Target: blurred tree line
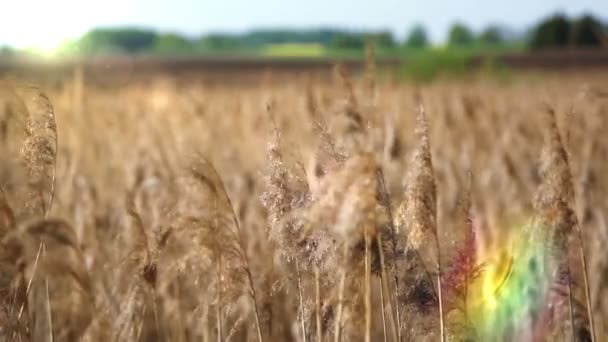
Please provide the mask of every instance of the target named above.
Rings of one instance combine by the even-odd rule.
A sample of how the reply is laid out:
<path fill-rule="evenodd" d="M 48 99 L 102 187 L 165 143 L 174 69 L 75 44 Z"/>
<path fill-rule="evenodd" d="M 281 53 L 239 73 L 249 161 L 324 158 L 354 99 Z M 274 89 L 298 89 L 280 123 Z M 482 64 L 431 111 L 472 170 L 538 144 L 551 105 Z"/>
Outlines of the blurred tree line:
<path fill-rule="evenodd" d="M 504 28 L 496 25 L 489 26 L 477 35 L 463 23 L 454 23 L 448 32 L 447 45 L 452 47 L 499 46 L 518 42 L 531 49 L 562 48 L 572 47 L 579 48 L 599 47 L 603 45 L 608 37 L 607 28 L 600 20 L 590 15 L 584 15 L 577 19 L 570 19 L 560 13 L 543 20 L 526 34 L 517 35 Z M 404 45 L 417 48 L 427 46 L 429 42 L 423 26 L 415 26 L 405 41 Z"/>
<path fill-rule="evenodd" d="M 211 52 L 223 52 L 254 51 L 273 44 L 290 44 L 294 43 L 307 44 L 318 44 L 331 49 L 362 50 L 368 40 L 373 40 L 378 48 L 394 48 L 398 44 L 390 31 L 366 32 L 359 32 L 336 29 L 297 30 L 277 29 L 256 30 L 242 34 L 214 33 L 195 38 L 189 37 L 174 33 L 159 33 L 153 30 L 140 28 L 100 28 L 92 30 L 76 41 L 65 44 L 63 50 L 82 54 L 117 53 L 144 53 L 187 54 Z"/>
<path fill-rule="evenodd" d="M 554 48 L 577 47 L 594 47 L 601 46 L 606 36 L 606 27 L 597 19 L 590 15 L 585 15 L 575 20 L 572 20 L 561 14 L 557 14 L 541 22 L 533 32 L 530 43 L 532 48 Z"/>
<path fill-rule="evenodd" d="M 337 29 L 315 29 L 303 30 L 271 29 L 255 30 L 240 34 L 214 33 L 195 38 L 173 33 L 159 33 L 153 30 L 140 28 L 102 28 L 92 30 L 79 39 L 65 45 L 63 50 L 71 54 L 76 53 L 84 55 L 107 53 L 187 55 L 211 53 L 238 53 L 251 54 L 273 44 L 318 44 L 328 51 L 341 51 L 362 52 L 368 41 L 373 41 L 378 51 L 398 53 L 404 51 L 425 49 L 432 44 L 423 25 L 415 25 L 402 40 L 397 39 L 390 31 L 353 31 Z M 576 19 L 570 19 L 563 15 L 557 14 L 543 20 L 526 34 L 516 34 L 503 27 L 492 25 L 479 32 L 474 31 L 462 23 L 455 23 L 449 30 L 446 43 L 448 47 L 480 51 L 493 50 L 507 50 L 514 47 L 535 49 L 577 47 L 595 47 L 601 45 L 606 28 L 602 22 L 589 14 Z"/>

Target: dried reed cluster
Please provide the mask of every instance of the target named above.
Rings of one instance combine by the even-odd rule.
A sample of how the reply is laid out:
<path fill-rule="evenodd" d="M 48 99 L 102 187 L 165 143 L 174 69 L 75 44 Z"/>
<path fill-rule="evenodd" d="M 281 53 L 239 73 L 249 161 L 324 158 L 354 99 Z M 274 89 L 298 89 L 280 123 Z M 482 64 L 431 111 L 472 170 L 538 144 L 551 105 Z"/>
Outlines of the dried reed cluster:
<path fill-rule="evenodd" d="M 81 68 L 60 83 L 36 80 L 45 91 L 16 82 L 0 82 L 0 341 L 356 341 L 483 340 L 485 319 L 472 312 L 484 297 L 475 282 L 489 272 L 500 273 L 483 258 L 521 236 L 541 237 L 540 254 L 551 261 L 538 280 L 548 286 L 547 297 L 531 299 L 525 325 L 509 310 L 505 315 L 507 335 L 493 336 L 498 340 L 603 340 L 608 338 L 608 262 L 602 249 L 608 240 L 606 220 L 608 181 L 606 174 L 608 104 L 587 89 L 608 89 L 605 77 L 580 73 L 560 75 L 521 75 L 505 85 L 483 77 L 418 85 L 389 80 L 374 65 L 374 50 L 368 49 L 368 69 L 360 79 L 338 66 L 332 79 L 322 75 L 250 75 L 237 82 L 208 78 L 157 74 L 112 87 L 95 84 Z M 519 261 L 505 258 L 514 278 L 523 273 Z M 540 106 L 537 98 L 545 98 L 550 105 Z"/>

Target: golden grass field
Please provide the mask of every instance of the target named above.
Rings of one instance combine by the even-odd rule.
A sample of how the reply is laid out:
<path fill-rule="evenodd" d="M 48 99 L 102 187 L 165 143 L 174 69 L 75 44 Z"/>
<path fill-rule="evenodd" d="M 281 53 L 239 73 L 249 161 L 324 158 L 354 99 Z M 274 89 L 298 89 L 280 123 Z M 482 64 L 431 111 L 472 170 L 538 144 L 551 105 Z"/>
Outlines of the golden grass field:
<path fill-rule="evenodd" d="M 153 74 L 112 85 L 100 85 L 82 71 L 57 83 L 43 79 L 10 81 L 0 84 L 1 195 L 0 200 L 0 341 L 366 341 L 608 341 L 608 133 L 608 74 L 604 72 L 525 73 L 500 81 L 484 75 L 420 85 L 374 77 L 372 69 L 364 75 L 273 77 L 272 73 L 242 82 L 205 82 L 203 78 Z M 506 292 L 516 280 L 519 288 Z"/>

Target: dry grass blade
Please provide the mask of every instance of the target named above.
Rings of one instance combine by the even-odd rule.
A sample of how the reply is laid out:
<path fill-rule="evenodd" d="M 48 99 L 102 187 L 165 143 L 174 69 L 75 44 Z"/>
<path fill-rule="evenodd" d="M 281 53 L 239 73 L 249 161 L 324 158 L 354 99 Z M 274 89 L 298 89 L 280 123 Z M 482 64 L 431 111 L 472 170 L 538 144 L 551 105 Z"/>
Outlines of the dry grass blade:
<path fill-rule="evenodd" d="M 366 73 L 365 75 L 369 94 L 367 95 L 372 99 L 372 103 L 375 99 L 376 83 L 376 63 L 375 48 L 375 44 L 372 40 L 366 41 Z"/>
<path fill-rule="evenodd" d="M 443 308 L 441 279 L 442 275 L 440 246 L 436 218 L 437 212 L 435 179 L 430 147 L 428 123 L 424 109 L 421 105 L 418 112 L 416 131 L 418 146 L 414 153 L 408 176 L 409 181 L 406 191 L 404 203 L 400 206 L 397 219 L 398 225 L 404 229 L 408 239 L 408 246 L 416 250 L 422 247 L 423 241 L 430 239 L 434 242 L 437 272 L 436 278 L 438 299 L 441 341 L 445 341 L 445 330 Z"/>
<path fill-rule="evenodd" d="M 304 302 L 301 276 L 299 263 L 296 260 L 296 271 L 298 279 L 298 292 L 300 312 L 300 317 L 302 334 L 302 338 L 304 342 L 307 342 L 306 326 L 304 310 Z"/>
<path fill-rule="evenodd" d="M 342 334 L 342 320 L 344 309 L 344 296 L 346 276 L 346 269 L 343 269 L 340 278 L 338 290 L 339 293 L 338 298 L 338 302 L 337 313 L 334 326 L 334 342 L 340 342 Z"/>
<path fill-rule="evenodd" d="M 27 166 L 29 191 L 28 202 L 29 211 L 47 216 L 51 209 L 53 202 L 55 190 L 56 165 L 58 138 L 54 109 L 48 97 L 36 88 L 23 88 L 19 90 L 21 96 L 28 107 L 29 115 L 26 138 L 21 152 L 23 160 Z"/>
<path fill-rule="evenodd" d="M 85 266 L 82 254 L 77 245 L 76 238 L 71 226 L 63 221 L 54 219 L 48 219 L 23 224 L 19 229 L 8 237 L 7 244 L 18 247 L 19 252 L 18 261 L 24 265 L 21 277 L 31 281 L 27 297 L 27 304 L 29 315 L 28 320 L 34 341 L 58 340 L 63 341 L 78 341 L 89 326 L 93 316 L 93 308 L 90 304 L 93 300 L 93 290 L 90 278 Z M 40 246 L 43 247 L 40 255 Z"/>
<path fill-rule="evenodd" d="M 318 268 L 315 268 L 315 315 L 316 325 L 317 341 L 322 342 L 322 336 L 321 315 L 321 306 L 320 281 L 320 277 Z"/>
<path fill-rule="evenodd" d="M 48 215 L 53 203 L 55 188 L 56 162 L 58 143 L 54 110 L 47 96 L 36 88 L 30 87 L 19 87 L 13 84 L 2 82 L 0 86 L 0 156 L 2 163 L 1 168 L 7 168 L 0 171 L 0 186 L 7 190 L 7 198 L 15 210 L 18 218 L 37 216 L 39 217 Z"/>
<path fill-rule="evenodd" d="M 584 286 L 586 302 L 587 313 L 589 322 L 589 326 L 591 335 L 591 342 L 595 341 L 595 328 L 593 310 L 591 294 L 589 278 L 589 273 L 587 259 L 585 252 L 585 245 L 583 239 L 582 231 L 579 224 L 577 224 L 577 233 L 579 241 L 579 252 L 582 266 L 583 274 Z"/>
<path fill-rule="evenodd" d="M 395 228 L 392 206 L 389 192 L 387 188 L 383 171 L 379 169 L 377 174 L 377 178 L 380 186 L 379 191 L 380 203 L 384 208 L 387 214 L 391 247 L 391 256 L 393 277 L 395 285 L 393 293 L 394 296 L 391 296 L 390 286 L 386 277 L 386 267 L 384 255 L 382 234 L 378 235 L 378 241 L 380 256 L 381 267 L 382 287 L 387 289 L 389 308 L 391 327 L 394 337 L 397 341 L 401 341 L 401 311 L 399 307 L 398 295 L 399 287 L 399 276 L 397 270 L 397 232 Z M 395 307 L 393 313 L 391 302 L 392 300 Z"/>
<path fill-rule="evenodd" d="M 16 227 L 16 219 L 14 213 L 7 200 L 3 190 L 0 187 L 0 241 L 11 231 Z"/>
<path fill-rule="evenodd" d="M 364 290 L 365 319 L 365 342 L 371 342 L 372 324 L 372 312 L 371 285 L 372 287 L 371 278 L 371 269 L 370 260 L 371 256 L 370 249 L 370 233 L 367 226 L 364 229 L 365 258 L 364 283 L 365 283 Z"/>
<path fill-rule="evenodd" d="M 263 342 L 263 338 L 260 323 L 260 317 L 258 309 L 258 302 L 250 263 L 245 244 L 245 238 L 233 206 L 222 181 L 216 170 L 210 162 L 204 158 L 199 156 L 194 162 L 191 168 L 192 175 L 198 180 L 209 188 L 212 197 L 215 204 L 219 210 L 224 210 L 230 217 L 231 222 L 224 222 L 227 226 L 228 232 L 224 233 L 228 239 L 226 247 L 238 256 L 243 266 L 243 271 L 245 272 L 251 298 L 253 302 L 255 320 L 258 340 Z"/>
<path fill-rule="evenodd" d="M 574 188 L 567 154 L 564 148 L 561 136 L 557 127 L 555 113 L 551 107 L 546 107 L 546 114 L 548 127 L 541 162 L 540 173 L 542 177 L 542 182 L 537 190 L 534 205 L 544 225 L 549 231 L 554 247 L 558 253 L 557 257 L 560 263 L 560 267 L 564 268 L 563 264 L 568 262 L 567 257 L 569 251 L 568 240 L 575 229 L 579 242 L 579 249 L 582 266 L 588 317 L 592 342 L 595 341 L 595 332 L 589 285 L 589 278 L 584 247 L 584 241 L 580 225 L 572 208 L 574 197 Z M 569 265 L 565 265 L 568 275 L 569 287 L 571 282 L 570 269 Z"/>
<path fill-rule="evenodd" d="M 0 82 L 0 179 L 0 185 L 3 190 L 3 195 L 6 201 L 13 207 L 15 216 L 18 218 L 25 216 L 27 186 L 27 170 L 24 164 L 21 156 L 24 145 L 28 136 L 28 127 L 30 120 L 30 116 L 28 108 L 18 92 L 15 84 L 7 82 Z"/>

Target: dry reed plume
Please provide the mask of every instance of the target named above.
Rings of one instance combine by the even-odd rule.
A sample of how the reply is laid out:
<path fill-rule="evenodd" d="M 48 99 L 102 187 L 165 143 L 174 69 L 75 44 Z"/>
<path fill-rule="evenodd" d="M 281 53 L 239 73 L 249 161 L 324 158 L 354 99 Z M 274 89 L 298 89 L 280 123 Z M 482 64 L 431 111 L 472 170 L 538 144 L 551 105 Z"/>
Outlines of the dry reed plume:
<path fill-rule="evenodd" d="M 161 71 L 110 87 L 98 84 L 80 67 L 71 78 L 55 82 L 39 79 L 39 89 L 14 81 L 0 84 L 0 341 L 391 341 L 484 340 L 480 319 L 471 310 L 482 296 L 474 284 L 488 269 L 481 258 L 517 239 L 519 222 L 533 222 L 520 232 L 541 237 L 555 269 L 540 281 L 550 287 L 545 304 L 528 308 L 530 325 L 519 325 L 520 317 L 508 311 L 506 334 L 495 339 L 603 341 L 608 338 L 608 262 L 602 249 L 608 238 L 606 211 L 608 137 L 602 132 L 608 123 L 608 102 L 581 89 L 608 90 L 607 78 L 583 73 L 520 75 L 505 83 L 479 76 L 466 81 L 440 80 L 424 86 L 392 80 L 376 67 L 373 47 L 369 47 L 363 78 L 337 66 L 332 77 L 325 75 L 244 74 L 237 83 L 205 75 L 175 77 Z"/>

